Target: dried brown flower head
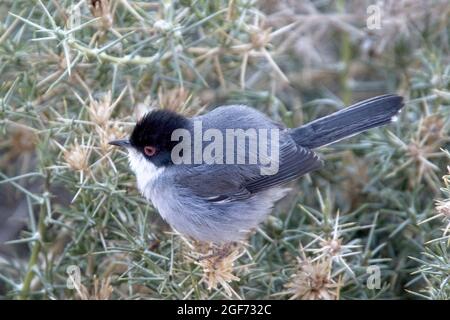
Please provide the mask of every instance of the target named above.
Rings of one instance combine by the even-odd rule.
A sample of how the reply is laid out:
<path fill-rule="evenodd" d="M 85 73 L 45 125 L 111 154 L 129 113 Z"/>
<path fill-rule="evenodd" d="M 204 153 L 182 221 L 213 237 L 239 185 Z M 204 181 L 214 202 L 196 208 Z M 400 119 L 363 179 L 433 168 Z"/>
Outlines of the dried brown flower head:
<path fill-rule="evenodd" d="M 339 211 L 334 219 L 334 226 L 331 234 L 325 235 L 311 235 L 315 239 L 303 248 L 301 249 L 304 256 L 306 252 L 312 253 L 315 257 L 310 262 L 320 261 L 324 259 L 330 259 L 331 262 L 334 262 L 346 269 L 349 274 L 354 274 L 353 271 L 347 263 L 346 258 L 350 256 L 359 255 L 361 252 L 357 250 L 361 246 L 357 244 L 357 240 L 344 243 L 342 235 L 342 229 L 354 226 L 354 223 L 339 224 L 340 218 Z M 317 242 L 318 240 L 320 244 L 319 248 L 312 245 Z M 303 260 L 307 260 L 305 256 Z"/>
<path fill-rule="evenodd" d="M 443 236 L 446 237 L 450 229 L 450 199 L 445 199 L 443 200 L 437 200 L 435 208 L 436 208 L 437 214 L 431 216 L 419 222 L 419 225 L 428 222 L 437 218 L 442 218 L 447 224 L 444 229 Z M 449 174 L 442 176 L 445 184 L 445 189 L 448 193 L 450 190 L 450 165 L 448 168 Z M 432 239 L 427 243 L 433 242 L 437 240 L 441 240 L 443 238 L 438 238 L 436 239 Z"/>
<path fill-rule="evenodd" d="M 443 237 L 447 238 L 447 233 L 449 232 L 450 228 L 450 199 L 445 199 L 447 200 L 440 200 L 436 201 L 436 207 L 437 214 L 434 215 L 426 219 L 419 222 L 419 225 L 428 222 L 437 218 L 442 218 L 447 224 L 444 229 L 443 233 Z M 437 240 L 441 240 L 443 238 L 436 238 L 438 239 L 433 239 L 427 242 L 429 243 L 434 242 Z"/>
<path fill-rule="evenodd" d="M 99 137 L 99 146 L 102 153 L 104 154 L 110 150 L 112 149 L 112 147 L 109 143 L 109 140 L 110 141 L 123 138 L 127 135 L 126 134 L 123 128 L 123 127 L 116 123 L 112 123 L 107 125 L 103 127 L 96 127 L 96 131 Z"/>
<path fill-rule="evenodd" d="M 206 282 L 208 290 L 216 289 L 220 286 L 222 286 L 228 296 L 234 296 L 240 299 L 239 295 L 236 293 L 230 285 L 231 281 L 239 281 L 241 279 L 234 274 L 236 270 L 235 263 L 245 252 L 241 245 L 233 244 L 227 244 L 223 246 L 218 246 L 213 244 L 197 243 L 192 247 L 192 251 L 187 255 L 187 259 L 202 267 L 203 273 L 202 281 Z"/>
<path fill-rule="evenodd" d="M 265 48 L 270 43 L 271 39 L 271 28 L 265 29 L 264 30 L 257 27 L 253 27 L 250 31 L 250 38 L 253 48 L 258 49 Z"/>
<path fill-rule="evenodd" d="M 91 120 L 95 123 L 100 126 L 104 126 L 109 120 L 111 116 L 113 110 L 116 104 L 113 104 L 112 101 L 111 91 L 109 91 L 98 100 L 92 99 L 88 108 L 89 116 Z"/>
<path fill-rule="evenodd" d="M 84 172 L 88 171 L 89 167 L 88 161 L 90 154 L 90 148 L 81 145 L 76 141 L 69 149 L 65 149 L 63 153 L 64 158 L 69 168 L 75 171 L 80 171 Z"/>
<path fill-rule="evenodd" d="M 445 135 L 444 126 L 444 120 L 441 115 L 434 114 L 422 119 L 420 127 L 419 137 L 420 136 L 424 138 L 421 138 L 426 140 L 427 144 L 432 144 L 436 142 L 441 140 Z"/>
<path fill-rule="evenodd" d="M 291 295 L 291 300 L 297 299 L 306 300 L 334 300 L 339 298 L 339 291 L 341 287 L 341 283 L 334 280 L 331 276 L 331 270 L 332 260 L 326 258 L 315 261 L 314 262 L 307 258 L 302 259 L 298 258 L 298 271 L 292 276 L 292 280 L 285 286 L 288 290 L 284 293 Z"/>
<path fill-rule="evenodd" d="M 399 170 L 412 168 L 411 173 L 408 177 L 410 186 L 412 187 L 420 183 L 424 180 L 428 185 L 432 189 L 437 193 L 439 191 L 437 187 L 439 178 L 436 174 L 440 169 L 433 163 L 433 159 L 446 156 L 440 149 L 449 139 L 445 133 L 445 124 L 439 118 L 434 115 L 429 115 L 421 118 L 418 128 L 408 144 L 403 141 L 392 133 L 389 133 L 394 140 L 406 154 L 410 158 L 386 176 L 388 177 L 395 175 Z"/>
<path fill-rule="evenodd" d="M 336 256 L 341 254 L 342 248 L 342 238 L 339 239 L 333 238 L 329 239 L 322 242 L 322 247 L 328 255 L 332 256 Z"/>
<path fill-rule="evenodd" d="M 197 112 L 196 108 L 189 107 L 193 104 L 197 104 L 196 100 L 193 101 L 191 93 L 183 87 L 174 88 L 167 90 L 160 88 L 158 92 L 158 103 L 161 108 L 168 109 L 189 116 L 195 115 Z"/>

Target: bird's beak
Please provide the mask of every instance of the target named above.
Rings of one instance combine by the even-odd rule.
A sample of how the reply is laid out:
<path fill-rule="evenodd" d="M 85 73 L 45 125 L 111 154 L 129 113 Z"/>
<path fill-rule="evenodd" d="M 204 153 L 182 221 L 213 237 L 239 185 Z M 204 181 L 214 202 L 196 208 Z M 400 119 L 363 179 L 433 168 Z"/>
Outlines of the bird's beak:
<path fill-rule="evenodd" d="M 108 143 L 111 145 L 122 147 L 123 147 L 127 148 L 131 146 L 130 141 L 127 139 L 121 139 L 117 140 L 109 141 Z"/>

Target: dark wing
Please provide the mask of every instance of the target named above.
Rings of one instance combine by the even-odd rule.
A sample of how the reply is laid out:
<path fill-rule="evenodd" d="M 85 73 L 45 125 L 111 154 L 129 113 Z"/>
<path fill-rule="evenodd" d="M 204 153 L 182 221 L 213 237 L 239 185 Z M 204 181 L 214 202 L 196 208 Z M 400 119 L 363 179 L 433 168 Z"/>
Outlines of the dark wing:
<path fill-rule="evenodd" d="M 255 179 L 250 179 L 246 182 L 245 187 L 250 193 L 254 193 L 289 182 L 321 167 L 322 166 L 322 162 L 316 154 L 311 150 L 302 147 L 293 143 L 285 143 L 280 150 L 280 158 L 279 171 L 273 175 L 261 175 Z"/>
<path fill-rule="evenodd" d="M 254 175 L 251 168 L 241 168 L 245 166 L 227 165 L 201 165 L 189 169 L 189 170 L 177 175 L 175 178 L 175 183 L 183 188 L 188 189 L 196 195 L 208 201 L 214 202 L 218 201 L 244 199 L 248 198 L 251 194 L 245 187 L 245 181 Z"/>
<path fill-rule="evenodd" d="M 266 189 L 284 184 L 321 167 L 322 163 L 316 154 L 312 151 L 297 145 L 290 140 L 282 145 L 280 149 L 279 168 L 278 172 L 273 175 L 261 175 L 259 166 L 255 165 L 202 165 L 193 167 L 179 175 L 175 178 L 175 182 L 181 187 L 188 188 L 198 196 L 212 202 L 221 201 L 230 201 L 249 198 L 253 194 Z"/>

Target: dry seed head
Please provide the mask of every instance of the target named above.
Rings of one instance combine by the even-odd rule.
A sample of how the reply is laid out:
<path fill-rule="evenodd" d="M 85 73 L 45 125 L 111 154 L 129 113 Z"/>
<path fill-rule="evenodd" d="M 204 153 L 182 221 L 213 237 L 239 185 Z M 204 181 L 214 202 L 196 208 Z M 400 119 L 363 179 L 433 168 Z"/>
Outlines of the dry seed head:
<path fill-rule="evenodd" d="M 89 166 L 88 161 L 90 151 L 88 147 L 82 146 L 76 141 L 69 149 L 64 151 L 64 158 L 69 168 L 75 171 L 84 171 L 82 172 L 88 171 Z"/>
<path fill-rule="evenodd" d="M 322 242 L 322 246 L 330 256 L 336 256 L 340 254 L 342 249 L 342 239 L 343 238 L 339 239 L 332 238 L 332 239 L 325 241 Z"/>
<path fill-rule="evenodd" d="M 194 248 L 187 258 L 203 268 L 203 276 L 202 280 L 206 282 L 208 290 L 217 289 L 220 284 L 223 288 L 228 296 L 237 295 L 230 285 L 231 281 L 239 281 L 241 279 L 234 274 L 235 270 L 235 263 L 245 252 L 241 246 L 232 244 L 228 244 L 221 247 L 211 244 L 195 243 Z"/>
<path fill-rule="evenodd" d="M 158 101 L 161 108 L 167 109 L 188 115 L 186 113 L 187 109 L 186 107 L 190 100 L 191 93 L 182 87 L 170 89 L 166 91 L 161 88 L 158 92 Z"/>
<path fill-rule="evenodd" d="M 437 115 L 432 115 L 425 118 L 421 123 L 419 134 L 422 137 L 427 137 L 427 144 L 431 144 L 442 139 L 445 135 L 444 130 L 444 120 L 441 116 Z"/>
<path fill-rule="evenodd" d="M 231 253 L 223 257 L 222 256 L 207 258 L 196 263 L 202 267 L 204 273 L 203 278 L 206 282 L 209 290 L 218 288 L 219 283 L 223 287 L 228 295 L 232 297 L 232 290 L 229 283 L 233 281 L 240 281 L 239 277 L 238 277 L 233 274 L 235 260 L 236 261 L 243 253 L 236 250 Z"/>
<path fill-rule="evenodd" d="M 109 141 L 124 138 L 126 135 L 122 126 L 121 126 L 116 123 L 112 123 L 114 124 L 109 124 L 103 127 L 96 127 L 96 131 L 98 135 L 99 139 L 99 146 L 103 154 L 108 152 L 112 147 L 109 143 Z"/>
<path fill-rule="evenodd" d="M 106 30 L 110 29 L 112 27 L 113 23 L 113 17 L 111 13 L 111 9 L 110 0 L 91 0 L 89 4 L 89 8 L 90 10 L 92 15 L 97 18 L 101 17 L 100 27 Z"/>
<path fill-rule="evenodd" d="M 167 108 L 173 110 L 175 110 L 186 102 L 189 96 L 189 93 L 185 88 L 182 87 L 178 88 L 174 88 L 163 92 L 163 90 L 159 90 L 158 93 L 159 102 L 161 107 L 163 108 Z"/>
<path fill-rule="evenodd" d="M 418 140 L 413 138 L 407 147 L 407 154 L 413 161 L 417 168 L 416 170 L 418 174 L 409 177 L 409 182 L 411 186 L 416 184 L 425 179 L 431 188 L 436 190 L 436 192 L 438 191 L 433 183 L 429 183 L 431 182 L 435 176 L 435 171 L 439 171 L 439 168 L 429 159 L 433 154 L 438 147 L 436 143 L 434 143 L 431 145 L 426 143 L 425 138 L 420 141 L 416 141 Z"/>
<path fill-rule="evenodd" d="M 408 155 L 415 161 L 420 164 L 422 164 L 426 167 L 432 167 L 432 163 L 428 161 L 427 162 L 428 154 L 433 152 L 435 150 L 435 146 L 425 144 L 421 144 L 414 139 L 408 144 L 407 149 Z"/>
<path fill-rule="evenodd" d="M 271 37 L 271 29 L 265 29 L 265 30 L 255 27 L 251 29 L 250 34 L 250 38 L 252 45 L 254 49 L 259 49 L 264 48 L 270 43 Z"/>
<path fill-rule="evenodd" d="M 95 123 L 100 126 L 105 126 L 110 118 L 115 105 L 112 104 L 112 100 L 111 91 L 109 91 L 98 100 L 92 99 L 88 108 L 89 116 L 91 120 Z"/>
<path fill-rule="evenodd" d="M 335 282 L 331 277 L 331 259 L 321 259 L 313 262 L 309 259 L 302 260 L 298 258 L 298 272 L 292 276 L 292 280 L 285 286 L 288 290 L 284 292 L 291 295 L 291 300 L 297 299 L 306 300 L 334 300 L 338 298 L 341 285 L 339 282 Z"/>
<path fill-rule="evenodd" d="M 421 154 L 422 153 L 420 147 L 415 142 L 411 142 L 408 146 L 408 152 L 411 157 L 418 161 Z"/>

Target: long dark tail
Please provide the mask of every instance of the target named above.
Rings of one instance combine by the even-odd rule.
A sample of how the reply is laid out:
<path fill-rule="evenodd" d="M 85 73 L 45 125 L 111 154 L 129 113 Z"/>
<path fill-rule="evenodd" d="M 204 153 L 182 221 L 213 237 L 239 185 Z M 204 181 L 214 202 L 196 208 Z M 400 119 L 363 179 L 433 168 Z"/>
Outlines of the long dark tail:
<path fill-rule="evenodd" d="M 396 95 L 383 95 L 363 101 L 344 109 L 306 124 L 298 128 L 292 129 L 291 134 L 296 142 L 300 145 L 312 149 L 324 146 L 372 128 L 381 126 L 391 122 L 403 106 L 403 98 Z"/>

